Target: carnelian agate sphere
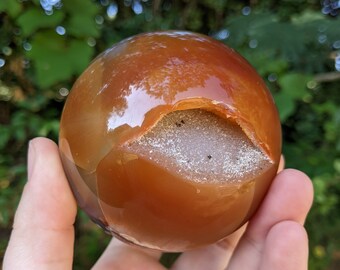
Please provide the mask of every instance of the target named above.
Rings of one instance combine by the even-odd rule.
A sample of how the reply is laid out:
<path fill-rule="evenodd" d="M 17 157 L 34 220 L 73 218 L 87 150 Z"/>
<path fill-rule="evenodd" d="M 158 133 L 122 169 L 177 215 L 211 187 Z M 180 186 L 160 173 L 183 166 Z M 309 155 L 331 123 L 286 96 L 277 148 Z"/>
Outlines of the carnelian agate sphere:
<path fill-rule="evenodd" d="M 97 57 L 77 80 L 67 100 L 62 114 L 59 145 L 64 168 L 79 205 L 89 216 L 107 232 L 129 243 L 166 251 L 181 251 L 216 242 L 234 231 L 247 221 L 257 209 L 277 171 L 281 150 L 281 130 L 277 111 L 272 98 L 263 81 L 253 68 L 234 50 L 206 36 L 189 32 L 168 31 L 142 34 L 123 40 Z"/>

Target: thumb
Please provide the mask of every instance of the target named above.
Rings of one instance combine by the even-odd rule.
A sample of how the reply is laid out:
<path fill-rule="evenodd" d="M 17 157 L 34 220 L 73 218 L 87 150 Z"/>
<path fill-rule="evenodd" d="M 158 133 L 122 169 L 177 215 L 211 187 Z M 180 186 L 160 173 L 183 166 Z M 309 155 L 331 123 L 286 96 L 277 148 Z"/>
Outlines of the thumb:
<path fill-rule="evenodd" d="M 5 254 L 3 269 L 71 269 L 73 257 L 74 230 L 73 225 L 76 213 L 76 204 L 66 179 L 59 156 L 58 148 L 54 142 L 44 138 L 37 138 L 30 142 L 28 158 L 28 181 L 25 187 L 16 213 L 12 232 L 9 244 Z"/>

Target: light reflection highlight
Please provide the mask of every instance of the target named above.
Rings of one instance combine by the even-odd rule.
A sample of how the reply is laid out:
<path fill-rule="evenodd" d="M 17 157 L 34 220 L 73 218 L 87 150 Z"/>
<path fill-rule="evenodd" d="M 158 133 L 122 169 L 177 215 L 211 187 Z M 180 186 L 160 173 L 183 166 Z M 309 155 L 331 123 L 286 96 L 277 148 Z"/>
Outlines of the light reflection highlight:
<path fill-rule="evenodd" d="M 55 30 L 57 34 L 61 35 L 65 35 L 66 31 L 66 29 L 65 28 L 61 26 L 57 26 Z"/>
<path fill-rule="evenodd" d="M 63 87 L 59 89 L 59 93 L 62 97 L 66 97 L 69 93 L 69 90 L 67 88 Z"/>
<path fill-rule="evenodd" d="M 118 12 L 118 5 L 115 3 L 113 3 L 109 5 L 107 9 L 107 12 L 106 12 L 109 19 L 113 20 L 113 18 L 114 20 Z"/>
<path fill-rule="evenodd" d="M 245 6 L 242 10 L 242 14 L 245 16 L 246 16 L 250 15 L 251 11 L 251 8 L 249 6 Z"/>
<path fill-rule="evenodd" d="M 87 39 L 87 43 L 90 47 L 94 47 L 96 44 L 96 40 L 94 38 L 90 37 Z"/>
<path fill-rule="evenodd" d="M 333 48 L 336 49 L 340 49 L 340 40 L 338 40 L 333 43 Z"/>
<path fill-rule="evenodd" d="M 321 12 L 325 15 L 330 15 L 334 17 L 338 15 L 340 10 L 340 1 L 338 0 L 324 0 L 322 3 L 323 8 L 322 6 Z"/>
<path fill-rule="evenodd" d="M 1 68 L 5 65 L 6 61 L 4 59 L 0 58 L 0 68 Z"/>
<path fill-rule="evenodd" d="M 258 45 L 258 41 L 255 39 L 253 39 L 249 41 L 249 47 L 253 49 L 257 47 Z"/>
<path fill-rule="evenodd" d="M 327 35 L 323 34 L 318 36 L 318 41 L 320 44 L 324 44 L 327 40 Z"/>
<path fill-rule="evenodd" d="M 10 56 L 12 53 L 12 49 L 10 47 L 6 46 L 2 48 L 2 53 L 7 56 Z"/>
<path fill-rule="evenodd" d="M 126 105 L 127 103 L 126 110 L 122 111 L 116 110 L 116 108 L 113 109 L 107 121 L 108 132 L 116 129 L 116 128 L 127 124 L 131 127 L 141 126 L 145 117 L 145 114 L 153 108 L 164 103 L 163 98 L 158 98 L 155 96 L 149 95 L 143 86 L 133 84 L 129 86 L 129 90 L 130 94 L 125 97 Z M 140 100 L 147 100 L 149 101 L 143 105 L 145 106 L 140 106 Z"/>
<path fill-rule="evenodd" d="M 275 82 L 277 79 L 277 75 L 275 73 L 271 73 L 270 75 L 269 73 L 268 80 L 270 82 Z"/>
<path fill-rule="evenodd" d="M 136 15 L 142 14 L 143 12 L 143 7 L 141 3 L 139 2 L 141 1 L 136 0 L 138 1 L 134 1 L 132 5 L 132 9 Z"/>
<path fill-rule="evenodd" d="M 40 4 L 41 6 L 44 10 L 47 15 L 49 15 L 53 14 L 53 8 L 61 8 L 62 4 L 61 0 L 40 0 Z"/>
<path fill-rule="evenodd" d="M 95 18 L 95 22 L 100 25 L 104 23 L 104 19 L 103 16 L 99 15 L 98 14 Z"/>
<path fill-rule="evenodd" d="M 340 71 L 340 53 L 338 53 L 335 59 L 335 69 L 338 71 Z"/>
<path fill-rule="evenodd" d="M 109 1 L 107 0 L 100 0 L 100 2 L 102 6 L 106 6 L 109 5 Z"/>
<path fill-rule="evenodd" d="M 23 45 L 24 50 L 29 51 L 32 49 L 32 45 L 28 42 L 24 42 Z"/>
<path fill-rule="evenodd" d="M 223 29 L 221 30 L 214 35 L 214 39 L 215 38 L 218 40 L 224 40 L 228 38 L 230 36 L 230 32 L 226 29 Z"/>

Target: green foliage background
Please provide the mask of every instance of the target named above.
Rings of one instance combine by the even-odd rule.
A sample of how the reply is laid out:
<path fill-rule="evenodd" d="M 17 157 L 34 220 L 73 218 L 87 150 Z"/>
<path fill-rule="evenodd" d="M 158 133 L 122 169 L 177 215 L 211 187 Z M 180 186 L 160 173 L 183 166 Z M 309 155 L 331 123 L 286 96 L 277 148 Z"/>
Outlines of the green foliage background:
<path fill-rule="evenodd" d="M 185 29 L 210 35 L 233 47 L 255 66 L 270 88 L 278 106 L 283 128 L 283 149 L 288 167 L 293 167 L 304 171 L 312 178 L 315 189 L 315 201 L 306 225 L 310 238 L 310 269 L 340 269 L 340 97 L 340 72 L 335 69 L 336 58 L 340 69 L 340 16 L 335 5 L 332 14 L 328 14 L 318 0 L 251 1 L 223 0 L 166 0 L 144 1 L 80 0 L 48 1 L 0 0 L 0 258 L 2 258 L 7 243 L 16 206 L 26 179 L 26 151 L 28 140 L 36 136 L 47 136 L 57 141 L 60 116 L 64 101 L 76 78 L 97 54 L 124 38 L 141 32 L 165 29 Z M 98 257 L 110 238 L 94 226 L 81 211 L 76 222 L 75 269 L 88 269 Z M 172 258 L 164 257 L 166 261 Z"/>

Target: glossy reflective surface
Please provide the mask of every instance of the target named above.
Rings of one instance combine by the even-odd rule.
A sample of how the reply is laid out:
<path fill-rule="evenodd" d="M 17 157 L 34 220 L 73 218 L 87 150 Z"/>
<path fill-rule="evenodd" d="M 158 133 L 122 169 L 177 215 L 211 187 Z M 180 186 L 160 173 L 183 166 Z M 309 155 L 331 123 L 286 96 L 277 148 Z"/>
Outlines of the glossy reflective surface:
<path fill-rule="evenodd" d="M 139 35 L 120 42 L 96 58 L 76 82 L 65 105 L 62 117 L 59 144 L 64 167 L 79 205 L 88 213 L 90 217 L 107 231 L 130 242 L 162 250 L 178 251 L 214 242 L 226 236 L 245 222 L 256 210 L 276 172 L 281 150 L 281 131 L 277 112 L 272 99 L 264 83 L 251 66 L 233 50 L 216 41 L 202 35 L 173 31 Z M 208 111 L 238 127 L 258 150 L 268 157 L 270 165 L 250 177 L 239 182 L 217 182 L 199 182 L 191 181 L 164 164 L 151 161 L 140 151 L 127 146 L 132 145 L 159 123 L 163 117 L 174 111 L 196 109 Z"/>

